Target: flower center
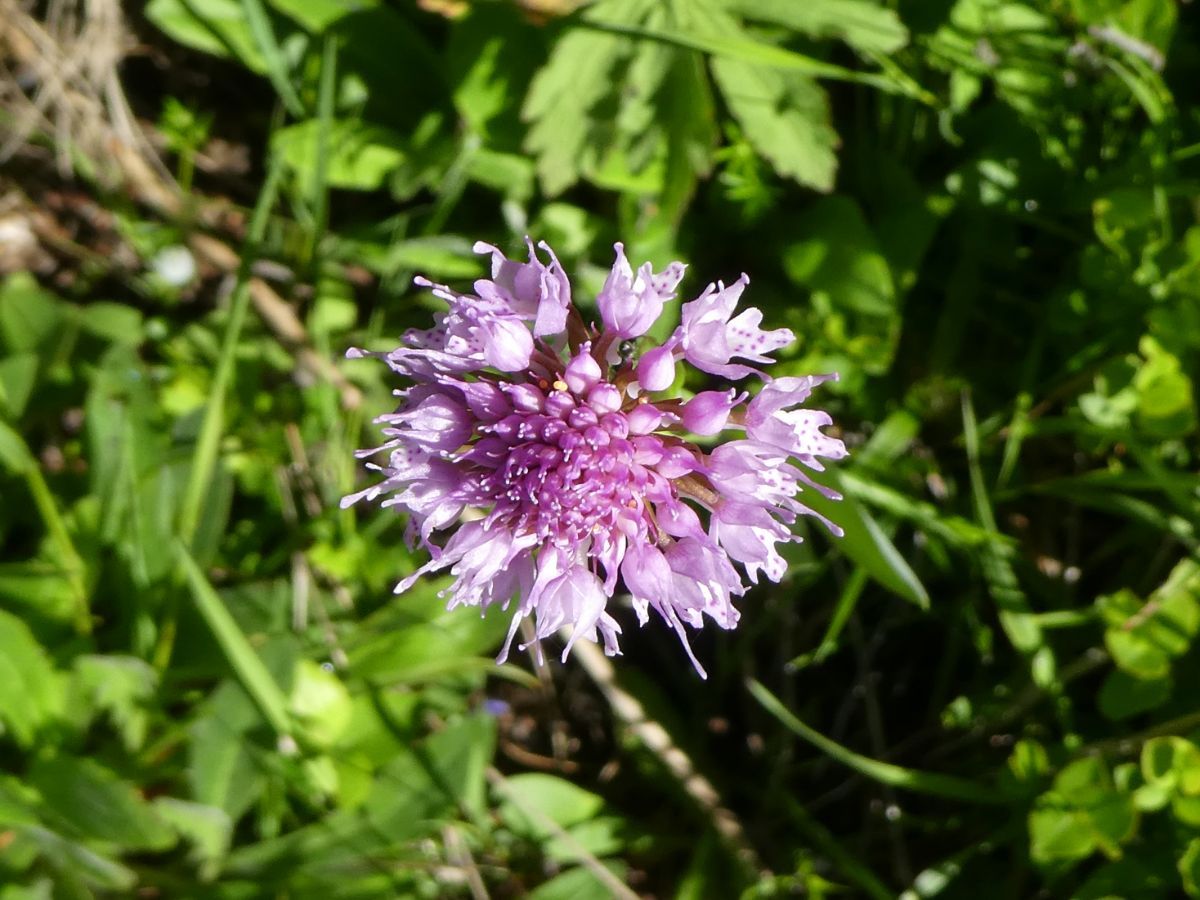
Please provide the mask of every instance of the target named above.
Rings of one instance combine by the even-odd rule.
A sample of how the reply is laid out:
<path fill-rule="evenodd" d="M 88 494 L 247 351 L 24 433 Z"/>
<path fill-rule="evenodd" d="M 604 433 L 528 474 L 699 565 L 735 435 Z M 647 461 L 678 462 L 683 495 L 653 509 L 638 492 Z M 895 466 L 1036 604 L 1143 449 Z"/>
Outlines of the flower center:
<path fill-rule="evenodd" d="M 489 519 L 523 534 L 535 534 L 540 541 L 571 549 L 592 538 L 615 539 L 621 532 L 631 537 L 645 532 L 643 491 L 650 477 L 645 467 L 635 461 L 636 447 L 628 438 L 629 427 L 625 415 L 616 409 L 612 385 L 599 383 L 583 398 L 569 391 L 565 383 L 556 380 L 547 394 L 526 383 L 512 399 L 519 409 L 497 422 L 479 427 L 483 435 L 472 452 L 476 459 L 491 470 L 481 481 L 480 505 L 493 506 Z"/>

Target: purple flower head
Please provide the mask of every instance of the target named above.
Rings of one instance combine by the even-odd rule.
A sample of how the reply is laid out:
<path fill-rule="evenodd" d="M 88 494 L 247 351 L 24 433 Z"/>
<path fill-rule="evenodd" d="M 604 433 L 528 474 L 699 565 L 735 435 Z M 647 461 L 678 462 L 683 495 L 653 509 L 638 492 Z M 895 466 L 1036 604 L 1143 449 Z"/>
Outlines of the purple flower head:
<path fill-rule="evenodd" d="M 820 431 L 832 421 L 825 412 L 803 406 L 816 386 L 836 375 L 772 378 L 761 368 L 794 337 L 787 329 L 762 331 L 762 312 L 752 306 L 734 314 L 749 278 L 710 286 L 695 300 L 682 305 L 680 325 L 666 341 L 652 347 L 645 335 L 672 299 L 685 267 L 675 262 L 657 275 L 648 263 L 634 272 L 618 243 L 616 261 L 597 300 L 601 321 L 589 325 L 572 302 L 571 285 L 552 250 L 528 241 L 529 262 L 509 261 L 499 249 L 480 242 L 475 249 L 492 257 L 492 277 L 475 282 L 470 295 L 418 278 L 449 306 L 431 329 L 406 332 L 399 348 L 379 355 L 351 349 L 349 356 L 377 355 L 412 384 L 397 392 L 399 407 L 377 419 L 386 442 L 361 457 L 387 452 L 386 464 L 369 464 L 384 480 L 342 501 L 377 500 L 408 512 L 408 541 L 429 551 L 430 559 L 396 586 L 401 594 L 425 574 L 449 569 L 448 605 L 512 610 L 510 631 L 497 661 L 504 661 L 522 622 L 528 622 L 524 644 L 541 653 L 541 641 L 569 625 L 564 660 L 576 640 L 601 641 L 607 654 L 617 655 L 621 628 L 609 604 L 622 586 L 641 625 L 654 613 L 676 632 L 700 675 L 706 674 L 690 648 L 687 632 L 710 621 L 731 630 L 740 616 L 732 601 L 763 575 L 778 583 L 787 567 L 777 545 L 799 539 L 790 529 L 799 515 L 815 515 L 836 535 L 840 530 L 797 499 L 808 489 L 837 497 L 805 474 L 847 454 L 843 442 Z M 681 362 L 726 380 L 756 376 L 765 383 L 756 395 L 722 384 L 686 399 L 664 396 Z M 705 450 L 691 438 L 728 433 L 732 439 Z"/>

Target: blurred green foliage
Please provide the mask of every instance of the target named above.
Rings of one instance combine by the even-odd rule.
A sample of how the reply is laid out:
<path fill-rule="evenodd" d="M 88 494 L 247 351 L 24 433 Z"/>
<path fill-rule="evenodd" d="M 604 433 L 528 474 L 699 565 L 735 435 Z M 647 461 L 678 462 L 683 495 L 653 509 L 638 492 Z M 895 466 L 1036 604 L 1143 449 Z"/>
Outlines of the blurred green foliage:
<path fill-rule="evenodd" d="M 598 0 L 578 6 L 547 0 L 150 0 L 127 10 L 152 59 L 124 63 L 130 103 L 151 122 L 189 202 L 176 217 L 153 215 L 130 196 L 86 181 L 136 265 L 84 253 L 69 281 L 9 273 L 0 293 L 0 897 L 611 897 L 618 887 L 653 896 L 1200 897 L 1200 570 L 1195 379 L 1200 368 L 1200 20 L 1169 0 Z M 840 371 L 823 395 L 853 452 L 828 478 L 847 499 L 812 504 L 847 527 L 841 542 L 817 534 L 793 551 L 789 580 L 746 596 L 741 629 L 699 638 L 711 681 L 699 683 L 668 634 L 630 633 L 617 677 L 715 785 L 745 834 L 739 847 L 574 667 L 493 666 L 505 621 L 445 611 L 433 582 L 393 600 L 390 586 L 413 566 L 394 514 L 337 509 L 365 477 L 354 457 L 393 386 L 380 365 L 337 363 L 364 395 L 355 406 L 255 311 L 247 279 L 263 262 L 304 323 L 311 352 L 335 360 L 348 345 L 386 347 L 433 309 L 410 276 L 466 281 L 481 271 L 474 239 L 516 248 L 525 233 L 551 242 L 586 291 L 599 285 L 616 239 L 637 259 L 690 261 L 686 292 L 749 271 L 753 302 L 801 336 L 777 372 Z M 242 241 L 243 271 L 223 277 L 196 267 L 189 240 L 211 230 Z M 248 172 L 231 174 L 213 162 L 215 140 L 247 148 Z M 197 211 L 216 202 L 235 215 L 224 231 Z"/>

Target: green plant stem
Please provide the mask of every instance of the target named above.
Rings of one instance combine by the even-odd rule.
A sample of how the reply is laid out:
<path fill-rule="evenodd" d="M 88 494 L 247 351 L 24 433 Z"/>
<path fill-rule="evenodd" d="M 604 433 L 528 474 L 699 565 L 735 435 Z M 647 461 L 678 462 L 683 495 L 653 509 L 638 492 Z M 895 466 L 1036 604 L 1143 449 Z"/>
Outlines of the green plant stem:
<path fill-rule="evenodd" d="M 74 544 L 64 518 L 42 473 L 38 461 L 21 435 L 0 421 L 0 442 L 3 446 L 2 458 L 19 470 L 24 479 L 55 550 L 56 556 L 68 583 L 74 606 L 76 631 L 82 635 L 90 634 L 92 627 L 89 597 L 85 576 L 86 567 Z"/>
<path fill-rule="evenodd" d="M 177 525 L 177 537 L 190 549 L 195 536 L 202 509 L 217 463 L 224 424 L 225 398 L 233 378 L 236 350 L 249 308 L 249 286 L 251 267 L 257 256 L 279 188 L 282 174 L 282 161 L 277 155 L 272 160 L 252 215 L 236 278 L 229 318 L 196 445 Z M 153 662 L 158 671 L 164 671 L 168 666 L 176 638 L 178 610 L 177 590 L 171 590 L 166 597 Z"/>

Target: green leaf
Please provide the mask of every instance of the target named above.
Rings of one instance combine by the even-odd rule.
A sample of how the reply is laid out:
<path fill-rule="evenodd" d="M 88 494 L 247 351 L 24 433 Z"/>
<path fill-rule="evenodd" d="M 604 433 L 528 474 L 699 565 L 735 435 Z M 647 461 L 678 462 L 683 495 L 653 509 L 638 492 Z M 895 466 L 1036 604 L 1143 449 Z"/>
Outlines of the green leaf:
<path fill-rule="evenodd" d="M 0 340 L 9 351 L 33 351 L 41 347 L 59 334 L 64 318 L 64 307 L 57 297 L 43 290 L 29 273 L 23 272 L 9 276 L 0 286 Z"/>
<path fill-rule="evenodd" d="M 351 713 L 351 699 L 346 687 L 335 673 L 310 660 L 304 659 L 297 662 L 289 706 L 289 710 L 305 730 L 305 734 L 318 747 L 327 748 L 335 744 L 349 724 Z"/>
<path fill-rule="evenodd" d="M 766 688 L 755 679 L 748 679 L 747 686 L 752 696 L 788 729 L 833 759 L 871 779 L 897 788 L 974 803 L 1003 804 L 1007 800 L 994 789 L 954 776 L 916 770 L 862 756 L 822 735 L 798 719 Z"/>
<path fill-rule="evenodd" d="M 89 715 L 107 714 L 119 732 L 126 749 L 132 753 L 143 745 L 148 724 L 150 702 L 154 697 L 158 682 L 158 674 L 149 664 L 136 657 L 85 655 L 74 660 L 74 693 L 76 702 L 83 702 Z"/>
<path fill-rule="evenodd" d="M 1126 719 L 1158 707 L 1167 702 L 1171 695 L 1172 683 L 1169 677 L 1144 679 L 1135 677 L 1121 668 L 1109 673 L 1101 687 L 1097 700 L 1099 708 L 1104 716 L 1113 720 Z"/>
<path fill-rule="evenodd" d="M 1159 346 L 1153 338 L 1145 335 L 1138 346 L 1146 360 L 1138 369 L 1132 381 L 1137 397 L 1137 422 L 1146 432 L 1156 438 L 1182 437 L 1195 431 L 1197 424 L 1192 381 L 1184 372 L 1179 359 Z"/>
<path fill-rule="evenodd" d="M 0 609 L 0 686 L 0 726 L 21 746 L 28 747 L 34 744 L 40 730 L 57 718 L 63 710 L 63 694 L 60 674 L 55 670 L 46 652 L 38 643 L 25 623 L 10 613 Z"/>
<path fill-rule="evenodd" d="M 1105 642 L 1117 665 L 1133 676 L 1148 679 L 1164 678 L 1169 674 L 1172 659 L 1181 656 L 1187 651 L 1200 628 L 1200 566 L 1190 560 L 1184 560 L 1172 572 L 1168 579 L 1143 605 L 1130 590 L 1123 590 L 1099 599 L 1096 603 L 1109 626 L 1105 633 Z"/>
<path fill-rule="evenodd" d="M 1099 757 L 1089 756 L 1070 763 L 1056 777 L 1052 789 L 1040 797 L 1028 820 L 1032 858 L 1039 863 L 1080 860 L 1099 850 L 1114 859 L 1121 857 L 1121 846 L 1133 837 L 1138 823 L 1138 810 L 1131 794 L 1115 789 L 1108 768 Z"/>
<path fill-rule="evenodd" d="M 711 61 L 713 74 L 725 100 L 752 146 L 767 159 L 779 174 L 820 191 L 832 190 L 837 167 L 836 147 L 840 141 L 832 126 L 827 96 L 814 80 L 806 75 L 726 57 L 714 57 Z"/>
<path fill-rule="evenodd" d="M 64 827 L 84 837 L 113 843 L 130 850 L 163 850 L 173 845 L 175 838 L 173 833 L 131 785 L 94 760 L 62 755 L 35 761 L 28 774 L 28 784 L 38 791 L 47 809 L 59 819 Z"/>
<path fill-rule="evenodd" d="M 388 176 L 406 160 L 404 141 L 398 134 L 387 129 L 354 120 L 344 119 L 332 121 L 325 137 L 327 143 L 326 182 L 330 187 L 350 190 L 371 191 L 381 187 Z M 296 179 L 300 190 L 307 195 L 312 193 L 316 175 L 322 123 L 315 118 L 277 131 L 272 138 L 272 150 L 280 155 L 284 163 Z"/>
<path fill-rule="evenodd" d="M 839 501 L 829 500 L 814 489 L 804 491 L 803 502 L 815 511 L 841 526 L 844 532 L 843 537 L 834 541 L 834 546 L 861 567 L 880 585 L 923 609 L 929 609 L 929 595 L 919 578 L 869 511 L 853 498 L 853 492 Z M 850 483 L 833 472 L 816 477 L 838 489 Z"/>
<path fill-rule="evenodd" d="M 328 27 L 351 13 L 373 8 L 378 5 L 378 0 L 268 0 L 270 6 L 279 12 L 290 17 L 310 32 L 319 34 Z"/>
<path fill-rule="evenodd" d="M 1150 739 L 1143 745 L 1140 759 L 1142 775 L 1147 784 L 1165 787 L 1173 792 L 1191 796 L 1200 795 L 1200 748 L 1187 739 L 1176 736 L 1164 736 Z"/>
<path fill-rule="evenodd" d="M 219 808 L 164 796 L 155 799 L 153 807 L 157 814 L 176 831 L 179 836 L 189 842 L 192 847 L 191 859 L 198 865 L 202 881 L 215 876 L 221 863 L 228 853 L 232 838 L 233 824 L 229 815 Z"/>
<path fill-rule="evenodd" d="M 548 62 L 539 69 L 531 84 L 521 115 L 531 123 L 523 144 L 537 159 L 538 176 L 546 193 L 554 197 L 577 181 L 584 166 L 596 160 L 592 142 L 591 111 L 614 90 L 614 70 L 632 55 L 634 46 L 626 39 L 577 27 L 558 40 Z M 585 20 L 626 22 L 642 20 L 652 7 L 650 0 L 601 0 L 587 8 Z"/>
<path fill-rule="evenodd" d="M 254 38 L 239 0 L 206 0 L 202 5 L 183 0 L 150 0 L 144 11 L 149 21 L 179 43 L 218 56 L 236 58 L 256 73 L 265 74 L 269 68 Z"/>
<path fill-rule="evenodd" d="M 97 888 L 123 892 L 131 891 L 137 883 L 137 876 L 132 870 L 78 843 L 40 826 L 24 825 L 17 828 L 17 832 L 32 842 L 57 871 L 60 878 L 67 884 L 75 883 Z"/>
<path fill-rule="evenodd" d="M 13 420 L 19 419 L 24 412 L 36 381 L 39 364 L 38 355 L 32 352 L 23 352 L 10 355 L 0 359 L 0 410 Z"/>
<path fill-rule="evenodd" d="M 239 680 L 279 737 L 297 736 L 285 697 L 260 657 L 251 646 L 234 619 L 182 543 L 177 540 L 175 549 L 197 607 L 213 634 Z"/>
<path fill-rule="evenodd" d="M 1184 890 L 1189 897 L 1200 897 L 1200 838 L 1193 838 L 1187 845 L 1184 852 L 1178 862 L 1178 869 Z"/>
<path fill-rule="evenodd" d="M 560 778 L 542 773 L 526 773 L 505 778 L 504 802 L 497 812 L 508 826 L 536 840 L 548 840 L 554 833 L 545 823 L 529 815 L 528 810 L 533 809 L 564 829 L 592 819 L 603 806 L 603 798 Z"/>
<path fill-rule="evenodd" d="M 789 0 L 724 0 L 728 8 L 750 19 L 780 25 L 815 38 L 836 38 L 865 53 L 893 53 L 908 43 L 908 31 L 895 12 L 869 0 L 806 0 L 800 3 Z"/>
<path fill-rule="evenodd" d="M 868 316 L 891 318 L 898 313 L 896 292 L 890 268 L 862 211 L 854 199 L 840 194 L 812 203 L 795 222 L 796 232 L 806 237 L 787 248 L 784 261 L 787 272 L 792 280 L 810 289 L 823 302 Z"/>
<path fill-rule="evenodd" d="M 126 305 L 112 302 L 94 301 L 82 306 L 78 311 L 79 322 L 83 329 L 110 342 L 133 345 L 141 343 L 143 336 L 143 317 L 141 311 Z"/>
<path fill-rule="evenodd" d="M 838 326 L 854 335 L 848 347 L 860 367 L 869 374 L 882 374 L 891 367 L 900 334 L 899 298 L 890 267 L 871 226 L 855 200 L 842 194 L 816 200 L 795 218 L 795 234 L 799 238 L 785 248 L 783 260 L 786 273 L 793 282 L 811 291 L 813 308 L 822 311 L 829 328 L 841 317 L 846 321 Z"/>
<path fill-rule="evenodd" d="M 527 900 L 610 900 L 614 896 L 612 887 L 586 867 L 580 866 L 563 872 L 526 894 Z M 605 861 L 604 865 L 618 882 L 624 883 L 625 867 L 621 862 Z"/>
<path fill-rule="evenodd" d="M 235 683 L 225 681 L 208 699 L 189 728 L 188 760 L 187 777 L 193 797 L 203 805 L 222 809 L 234 823 L 258 798 L 263 788 L 263 780 L 251 741 L 247 733 L 261 721 L 253 702 Z"/>
<path fill-rule="evenodd" d="M 1088 826 L 1088 819 L 1085 813 L 1072 809 L 1043 808 L 1032 811 L 1028 819 L 1031 857 L 1037 862 L 1072 861 L 1089 857 L 1098 847 L 1097 838 Z"/>

